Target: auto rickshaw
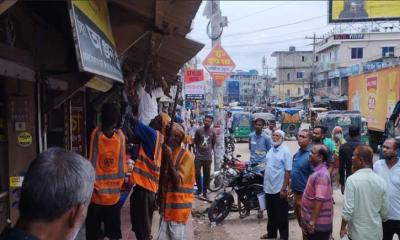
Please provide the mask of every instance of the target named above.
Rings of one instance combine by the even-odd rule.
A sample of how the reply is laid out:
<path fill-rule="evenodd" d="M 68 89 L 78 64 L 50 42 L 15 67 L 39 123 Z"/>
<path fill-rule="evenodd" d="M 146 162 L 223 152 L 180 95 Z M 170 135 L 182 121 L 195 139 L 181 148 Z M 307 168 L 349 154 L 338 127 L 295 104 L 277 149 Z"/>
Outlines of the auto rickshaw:
<path fill-rule="evenodd" d="M 319 125 L 319 117 L 320 119 L 319 115 L 328 111 L 328 109 L 324 108 L 311 108 L 310 107 L 308 116 L 306 121 L 310 123 L 310 129 L 312 129 L 316 126 Z"/>
<path fill-rule="evenodd" d="M 301 124 L 301 120 L 300 111 L 299 109 L 290 108 L 282 111 L 282 120 L 281 129 L 286 133 L 284 134 L 288 137 L 293 137 L 293 136 L 297 138 L 297 134 L 300 128 Z"/>
<path fill-rule="evenodd" d="M 250 136 L 252 126 L 252 122 L 251 113 L 247 112 L 233 112 L 233 123 L 232 121 L 233 134 L 234 138 L 238 140 L 242 140 L 244 139 L 248 140 L 249 134 Z"/>
<path fill-rule="evenodd" d="M 363 119 L 360 112 L 358 111 L 335 110 L 334 111 L 330 111 L 320 119 L 320 124 L 328 128 L 328 133 L 331 133 L 334 127 L 339 126 L 343 129 L 343 136 L 347 139 L 349 136 L 348 132 L 349 132 L 349 125 L 355 125 L 360 128 L 361 138 L 361 143 L 369 145 L 368 134 L 368 128 L 366 119 Z"/>

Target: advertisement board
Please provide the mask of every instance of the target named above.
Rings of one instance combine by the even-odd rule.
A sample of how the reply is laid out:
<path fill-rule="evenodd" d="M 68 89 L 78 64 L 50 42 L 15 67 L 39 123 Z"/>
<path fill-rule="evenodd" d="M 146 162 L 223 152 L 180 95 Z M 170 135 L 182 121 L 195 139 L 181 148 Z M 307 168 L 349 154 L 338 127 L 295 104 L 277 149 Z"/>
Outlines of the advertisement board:
<path fill-rule="evenodd" d="M 361 112 L 363 116 L 367 119 L 369 128 L 378 131 L 383 131 L 386 119 L 388 117 L 389 117 L 396 103 L 400 98 L 400 68 L 390 68 L 371 73 L 354 76 L 349 76 L 348 87 L 349 98 L 348 105 L 349 110 L 356 110 Z"/>
<path fill-rule="evenodd" d="M 80 70 L 92 73 L 119 81 L 123 83 L 123 78 L 120 63 L 116 49 L 115 41 L 113 37 L 109 20 L 107 1 L 86 1 L 73 0 L 69 1 L 71 22 L 75 43 L 77 58 Z"/>
<path fill-rule="evenodd" d="M 204 71 L 201 69 L 187 69 L 189 70 L 185 70 L 184 74 L 185 92 L 185 99 L 188 100 L 203 100 L 204 98 L 204 90 L 205 86 L 204 75 Z"/>
<path fill-rule="evenodd" d="M 210 74 L 215 82 L 217 86 L 222 86 L 226 78 L 230 76 L 232 71 L 236 66 L 232 59 L 231 58 L 222 46 L 218 43 L 219 44 L 216 44 L 208 55 L 204 60 L 202 64 Z"/>
<path fill-rule="evenodd" d="M 329 0 L 329 7 L 328 11 L 329 19 L 328 19 L 330 23 L 341 22 L 374 21 L 381 20 L 400 20 L 400 1 L 366 0 Z"/>

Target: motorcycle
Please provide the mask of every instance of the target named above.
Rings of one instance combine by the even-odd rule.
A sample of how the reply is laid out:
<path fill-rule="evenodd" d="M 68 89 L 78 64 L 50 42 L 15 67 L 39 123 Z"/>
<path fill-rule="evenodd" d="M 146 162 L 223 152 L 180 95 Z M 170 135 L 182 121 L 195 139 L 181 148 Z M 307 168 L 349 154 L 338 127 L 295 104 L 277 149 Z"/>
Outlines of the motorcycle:
<path fill-rule="evenodd" d="M 258 210 L 258 218 L 262 218 L 262 209 L 260 208 L 260 204 L 259 195 L 264 195 L 263 184 L 263 176 L 262 172 L 256 171 L 252 169 L 255 166 L 248 165 L 246 170 L 240 172 L 235 176 L 232 177 L 222 193 L 218 194 L 208 210 L 208 217 L 211 222 L 220 223 L 228 216 L 231 211 L 237 210 L 241 219 L 248 216 L 251 210 Z M 233 192 L 235 192 L 237 196 L 237 206 L 234 206 L 234 201 Z M 226 191 L 227 187 L 232 189 L 230 191 Z"/>
<path fill-rule="evenodd" d="M 231 211 L 238 211 L 241 219 L 249 215 L 251 210 L 257 210 L 258 212 L 257 216 L 259 219 L 263 217 L 263 211 L 265 208 L 265 195 L 263 187 L 263 183 L 264 179 L 262 171 L 259 171 L 261 165 L 257 164 L 247 165 L 246 171 L 241 171 L 230 179 L 229 183 L 225 187 L 224 191 L 217 195 L 208 210 L 208 217 L 211 222 L 220 223 L 228 216 Z M 295 219 L 294 206 L 294 194 L 288 195 L 288 219 Z M 237 196 L 237 205 L 234 204 L 233 192 L 235 192 Z M 227 188 L 232 188 L 227 190 Z"/>
<path fill-rule="evenodd" d="M 243 171 L 246 167 L 245 163 L 234 157 L 233 158 L 233 153 L 229 154 L 225 153 L 223 163 L 219 171 L 215 171 L 210 177 L 210 182 L 208 188 L 208 190 L 212 192 L 216 192 L 220 190 L 226 186 L 231 178 L 235 176 L 241 171 Z M 236 157 L 241 157 L 241 155 L 237 155 Z"/>

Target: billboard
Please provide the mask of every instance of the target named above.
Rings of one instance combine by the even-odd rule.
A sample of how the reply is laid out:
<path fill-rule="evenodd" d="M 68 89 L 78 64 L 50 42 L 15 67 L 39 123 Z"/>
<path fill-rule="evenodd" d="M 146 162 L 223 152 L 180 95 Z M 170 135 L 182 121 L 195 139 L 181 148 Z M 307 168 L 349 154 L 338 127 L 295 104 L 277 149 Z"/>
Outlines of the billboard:
<path fill-rule="evenodd" d="M 330 23 L 341 22 L 373 21 L 382 20 L 400 20 L 400 1 L 366 0 L 329 0 L 329 5 L 328 14 Z"/>
<path fill-rule="evenodd" d="M 373 130 L 382 131 L 384 128 L 386 118 L 389 117 L 396 103 L 400 98 L 400 67 L 396 68 L 390 68 L 371 73 L 354 76 L 350 76 L 348 82 L 348 93 L 349 99 L 348 104 L 349 110 L 356 110 L 361 112 L 368 122 L 368 127 Z"/>
<path fill-rule="evenodd" d="M 70 0 L 69 3 L 70 9 L 69 9 L 75 44 L 79 67 L 81 71 L 85 71 L 123 82 L 123 78 L 119 59 L 109 20 L 107 1 L 90 1 Z"/>
<path fill-rule="evenodd" d="M 187 69 L 189 70 L 185 70 L 184 74 L 185 92 L 185 99 L 188 100 L 203 100 L 204 98 L 204 87 L 205 89 L 204 73 L 202 69 Z"/>

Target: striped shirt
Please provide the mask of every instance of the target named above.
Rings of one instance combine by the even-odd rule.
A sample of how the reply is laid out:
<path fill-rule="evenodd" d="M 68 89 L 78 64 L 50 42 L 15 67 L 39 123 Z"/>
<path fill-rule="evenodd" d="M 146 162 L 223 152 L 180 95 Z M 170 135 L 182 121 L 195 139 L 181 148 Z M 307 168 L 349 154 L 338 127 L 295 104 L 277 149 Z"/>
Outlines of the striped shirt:
<path fill-rule="evenodd" d="M 332 232 L 333 213 L 333 209 L 331 180 L 330 175 L 327 168 L 325 164 L 322 163 L 314 168 L 314 172 L 310 175 L 302 198 L 301 217 L 301 221 L 303 225 L 308 224 L 311 219 L 312 212 L 314 207 L 315 201 L 322 201 L 322 206 L 318 217 L 315 223 L 315 231 L 320 232 Z"/>

